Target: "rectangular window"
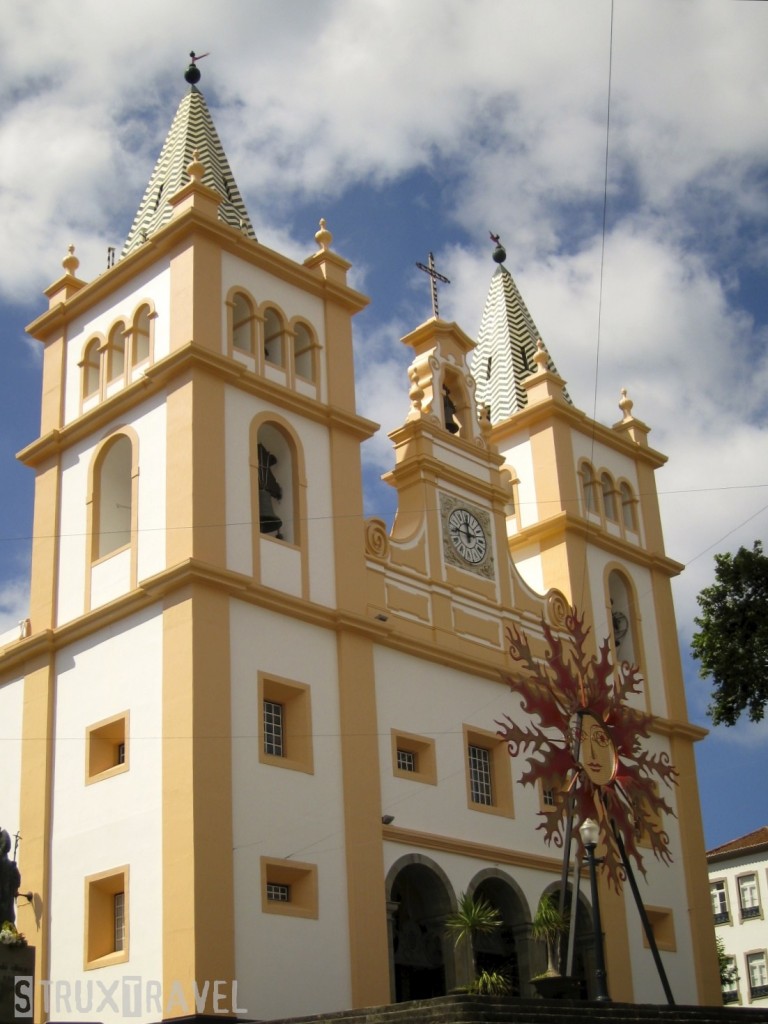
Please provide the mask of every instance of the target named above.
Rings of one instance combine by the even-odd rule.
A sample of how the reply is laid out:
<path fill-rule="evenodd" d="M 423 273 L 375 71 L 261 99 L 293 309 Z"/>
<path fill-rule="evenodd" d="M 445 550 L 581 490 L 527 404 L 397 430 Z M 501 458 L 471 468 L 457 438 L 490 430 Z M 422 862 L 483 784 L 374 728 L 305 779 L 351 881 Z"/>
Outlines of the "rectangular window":
<path fill-rule="evenodd" d="M 729 919 L 729 914 L 728 910 L 726 884 L 724 879 L 711 883 L 710 889 L 714 918 L 714 924 L 726 923 Z"/>
<path fill-rule="evenodd" d="M 463 726 L 467 795 L 467 804 L 470 809 L 514 818 L 511 762 L 506 743 L 494 732 Z"/>
<path fill-rule="evenodd" d="M 260 673 L 258 679 L 259 759 L 262 763 L 312 774 L 314 770 L 310 689 L 308 685 Z"/>
<path fill-rule="evenodd" d="M 545 787 L 542 792 L 542 803 L 545 808 L 553 808 L 555 805 L 555 794 L 554 789 L 550 787 Z"/>
<path fill-rule="evenodd" d="M 393 775 L 407 780 L 437 785 L 435 741 L 431 738 L 396 730 L 391 730 L 391 743 Z"/>
<path fill-rule="evenodd" d="M 269 700 L 264 700 L 263 707 L 264 723 L 263 721 L 264 753 L 281 758 L 285 755 L 283 740 L 283 705 Z"/>
<path fill-rule="evenodd" d="M 91 969 L 127 961 L 129 950 L 129 868 L 125 866 L 87 877 L 85 881 L 85 969 Z"/>
<path fill-rule="evenodd" d="M 400 771 L 413 773 L 417 771 L 417 755 L 414 751 L 399 749 L 397 751 L 397 766 Z"/>
<path fill-rule="evenodd" d="M 672 952 L 676 951 L 676 942 L 673 913 L 669 907 L 657 907 L 646 905 L 645 909 L 658 949 Z M 643 944 L 645 948 L 649 948 L 647 938 L 643 929 Z"/>
<path fill-rule="evenodd" d="M 109 778 L 128 769 L 128 744 L 129 712 L 125 711 L 117 715 L 89 726 L 86 730 L 86 784 Z"/>
<path fill-rule="evenodd" d="M 286 884 L 280 884 L 271 882 L 267 882 L 266 888 L 267 900 L 281 902 L 290 902 L 290 886 Z"/>
<path fill-rule="evenodd" d="M 318 886 L 316 865 L 288 860 L 260 857 L 261 872 L 262 912 L 266 913 L 315 919 L 318 917 Z"/>
<path fill-rule="evenodd" d="M 739 895 L 741 915 L 742 919 L 748 919 L 760 916 L 760 910 L 757 883 L 757 879 L 755 874 L 743 875 L 738 880 Z"/>
<path fill-rule="evenodd" d="M 470 744 L 468 750 L 470 778 L 470 790 L 472 802 L 480 805 L 493 806 L 493 798 L 490 753 L 487 749 Z"/>
<path fill-rule="evenodd" d="M 747 964 L 749 976 L 750 988 L 750 994 L 753 999 L 768 996 L 768 969 L 766 965 L 766 958 L 765 951 L 758 952 L 747 954 Z"/>

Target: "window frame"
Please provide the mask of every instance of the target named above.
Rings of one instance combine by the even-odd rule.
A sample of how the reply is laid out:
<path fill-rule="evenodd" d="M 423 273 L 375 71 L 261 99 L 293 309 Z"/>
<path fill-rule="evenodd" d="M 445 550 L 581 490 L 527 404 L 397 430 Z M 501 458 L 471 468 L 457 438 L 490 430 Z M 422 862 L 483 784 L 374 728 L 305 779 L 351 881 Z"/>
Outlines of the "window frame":
<path fill-rule="evenodd" d="M 433 785 L 437 785 L 436 746 L 433 738 L 400 730 L 391 729 L 392 772 L 395 777 L 411 781 Z M 398 762 L 398 750 L 413 754 L 416 762 L 415 770 L 410 771 L 400 768 Z"/>
<path fill-rule="evenodd" d="M 130 954 L 130 901 L 129 896 L 130 866 L 125 865 L 86 876 L 84 902 L 84 970 L 91 970 L 126 962 Z M 116 915 L 117 911 L 115 895 L 123 893 L 123 948 L 116 948 Z"/>
<path fill-rule="evenodd" d="M 258 699 L 258 739 L 259 761 L 264 764 L 314 775 L 311 695 L 311 687 L 307 684 L 281 677 L 271 673 L 259 672 L 257 685 Z M 282 705 L 283 729 L 283 754 L 279 755 L 266 752 L 267 739 L 264 718 L 264 702 Z"/>
<path fill-rule="evenodd" d="M 740 914 L 740 918 L 742 922 L 759 919 L 763 917 L 762 910 L 758 871 L 752 871 L 737 876 L 736 881 Z M 741 884 L 747 882 L 752 879 L 754 886 L 754 897 L 755 901 L 754 905 L 749 907 L 745 906 L 744 893 L 746 892 Z"/>
<path fill-rule="evenodd" d="M 86 727 L 85 758 L 85 785 L 93 784 L 126 772 L 130 769 L 130 709 L 119 713 L 94 723 Z M 119 760 L 121 745 L 123 749 L 123 761 Z"/>
<path fill-rule="evenodd" d="M 712 906 L 714 924 L 717 925 L 730 922 L 730 914 L 728 884 L 726 878 L 720 878 L 718 879 L 710 879 L 710 895 Z M 715 910 L 715 891 L 717 891 L 722 898 L 717 901 L 723 909 Z"/>
<path fill-rule="evenodd" d="M 753 949 L 745 953 L 746 974 L 749 987 L 750 1002 L 756 999 L 762 999 L 768 997 L 768 959 L 765 949 Z M 752 964 L 757 957 L 762 961 L 762 969 L 763 981 L 757 985 L 753 985 Z"/>
<path fill-rule="evenodd" d="M 505 817 L 514 818 L 514 803 L 513 796 L 511 762 L 505 741 L 496 733 L 463 724 L 463 735 L 467 807 L 471 810 Z M 488 751 L 491 780 L 491 804 L 478 803 L 473 800 L 470 758 L 469 747 L 476 747 Z"/>
<path fill-rule="evenodd" d="M 317 919 L 319 915 L 318 900 L 318 876 L 317 865 L 309 863 L 261 856 L 260 861 L 261 895 L 261 908 L 263 913 L 311 919 Z M 268 885 L 287 886 L 289 895 L 289 900 L 280 900 L 268 899 Z"/>

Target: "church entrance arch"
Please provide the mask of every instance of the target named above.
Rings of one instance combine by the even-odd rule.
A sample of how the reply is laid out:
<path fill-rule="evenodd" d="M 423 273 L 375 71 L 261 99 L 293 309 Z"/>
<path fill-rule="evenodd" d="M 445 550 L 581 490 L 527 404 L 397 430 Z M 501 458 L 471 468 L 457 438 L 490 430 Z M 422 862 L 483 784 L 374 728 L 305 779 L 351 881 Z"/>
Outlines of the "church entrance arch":
<path fill-rule="evenodd" d="M 391 957 L 394 985 L 394 998 L 398 1002 L 444 995 L 453 984 L 453 971 L 450 957 L 446 957 L 446 937 L 444 931 L 444 919 L 453 908 L 453 896 L 450 884 L 438 865 L 419 855 L 411 855 L 399 861 L 390 872 L 391 883 L 388 887 L 388 903 L 390 911 L 390 929 Z"/>

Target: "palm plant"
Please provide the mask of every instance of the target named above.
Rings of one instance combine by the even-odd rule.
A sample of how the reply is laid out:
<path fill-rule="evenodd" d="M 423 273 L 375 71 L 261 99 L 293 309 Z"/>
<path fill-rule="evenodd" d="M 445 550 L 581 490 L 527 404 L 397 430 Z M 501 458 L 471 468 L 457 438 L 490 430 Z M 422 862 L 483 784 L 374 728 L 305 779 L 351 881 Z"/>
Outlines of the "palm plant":
<path fill-rule="evenodd" d="M 474 944 L 475 935 L 491 932 L 502 926 L 502 920 L 499 911 L 483 897 L 476 898 L 467 892 L 459 896 L 457 909 L 446 917 L 444 924 L 446 931 L 454 937 L 455 947 L 468 946 L 471 958 L 473 983 L 472 987 L 480 991 Z"/>
<path fill-rule="evenodd" d="M 567 932 L 569 924 L 568 914 L 560 911 L 557 901 L 552 893 L 547 893 L 542 896 L 532 922 L 531 933 L 532 939 L 544 941 L 547 951 L 547 969 L 544 976 L 559 976 L 560 944 L 562 936 Z"/>

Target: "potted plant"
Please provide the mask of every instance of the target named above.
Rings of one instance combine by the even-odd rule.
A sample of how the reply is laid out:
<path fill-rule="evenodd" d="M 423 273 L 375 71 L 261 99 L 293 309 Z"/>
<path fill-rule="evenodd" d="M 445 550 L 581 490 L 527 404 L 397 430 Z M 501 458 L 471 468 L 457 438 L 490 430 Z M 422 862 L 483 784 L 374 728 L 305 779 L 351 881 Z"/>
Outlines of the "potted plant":
<path fill-rule="evenodd" d="M 533 919 L 531 929 L 531 938 L 545 943 L 547 955 L 547 968 L 545 972 L 531 979 L 533 985 L 539 995 L 545 998 L 577 997 L 579 988 L 577 979 L 565 977 L 560 974 L 560 949 L 562 940 L 569 930 L 569 914 L 560 910 L 557 901 L 551 892 L 542 896 Z"/>
<path fill-rule="evenodd" d="M 471 994 L 503 995 L 509 991 L 510 983 L 503 971 L 478 971 L 474 945 L 475 935 L 491 932 L 501 927 L 502 921 L 499 911 L 482 897 L 476 898 L 465 892 L 460 895 L 456 911 L 447 916 L 444 923 L 446 931 L 455 938 L 455 949 L 461 946 L 468 948 L 471 965 L 472 980 L 465 990 Z"/>

